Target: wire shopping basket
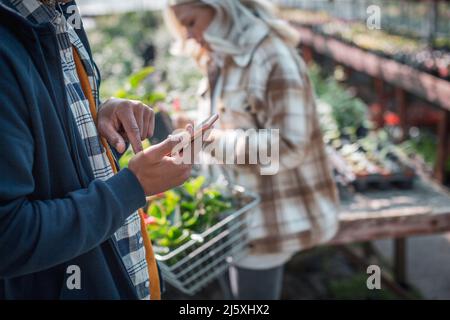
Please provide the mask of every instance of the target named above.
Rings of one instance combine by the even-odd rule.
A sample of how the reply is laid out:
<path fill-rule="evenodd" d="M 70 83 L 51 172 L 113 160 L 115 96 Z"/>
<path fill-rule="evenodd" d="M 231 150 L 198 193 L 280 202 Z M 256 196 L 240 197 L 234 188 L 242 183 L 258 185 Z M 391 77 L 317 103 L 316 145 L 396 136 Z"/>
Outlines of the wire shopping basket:
<path fill-rule="evenodd" d="M 240 204 L 238 208 L 232 211 L 228 211 L 222 214 L 220 221 L 202 233 L 192 236 L 190 241 L 164 255 L 155 254 L 163 276 L 165 281 L 181 291 L 189 295 L 193 295 L 209 283 L 221 275 L 228 267 L 227 258 L 232 257 L 237 260 L 246 253 L 248 241 L 248 216 L 253 208 L 259 203 L 260 199 L 257 195 L 246 191 L 243 187 L 237 186 L 233 186 L 233 196 L 239 199 Z"/>

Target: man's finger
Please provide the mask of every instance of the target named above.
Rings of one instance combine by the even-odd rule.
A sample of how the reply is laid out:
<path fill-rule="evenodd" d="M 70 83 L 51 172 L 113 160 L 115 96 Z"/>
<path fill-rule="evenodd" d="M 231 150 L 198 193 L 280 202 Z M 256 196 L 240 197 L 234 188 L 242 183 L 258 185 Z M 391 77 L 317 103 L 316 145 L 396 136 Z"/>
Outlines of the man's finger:
<path fill-rule="evenodd" d="M 145 135 L 146 134 L 145 130 L 144 115 L 144 111 L 142 107 L 139 107 L 137 106 L 133 108 L 134 116 L 140 132 L 140 139 L 141 141 L 145 139 L 146 138 Z"/>
<path fill-rule="evenodd" d="M 119 153 L 121 153 L 125 152 L 126 146 L 126 144 L 122 136 L 116 131 L 112 125 L 105 124 L 102 129 L 102 133 L 110 145 L 114 147 Z"/>
<path fill-rule="evenodd" d="M 142 140 L 143 140 L 149 137 L 148 133 L 149 123 L 149 118 L 148 113 L 145 109 L 143 112 L 142 118 L 143 116 L 143 126 L 141 132 Z"/>
<path fill-rule="evenodd" d="M 137 153 L 143 150 L 141 139 L 140 129 L 138 125 L 134 114 L 131 109 L 127 109 L 122 115 L 119 119 L 124 129 L 129 141 L 132 146 L 134 152 Z"/>
<path fill-rule="evenodd" d="M 144 120 L 143 133 L 146 139 L 152 136 L 153 135 L 154 121 L 154 116 L 153 112 L 150 108 L 146 108 L 144 109 L 143 118 Z"/>
<path fill-rule="evenodd" d="M 147 137 L 149 137 L 153 136 L 154 132 L 155 124 L 155 114 L 153 110 L 149 108 L 146 113 L 148 114 L 148 126 Z"/>
<path fill-rule="evenodd" d="M 182 141 L 182 136 L 180 135 L 172 135 L 174 136 L 170 136 L 166 139 L 160 143 L 153 146 L 143 152 L 148 153 L 155 157 L 155 159 L 159 159 L 163 158 L 163 157 L 171 154 L 172 150 L 174 150 Z"/>

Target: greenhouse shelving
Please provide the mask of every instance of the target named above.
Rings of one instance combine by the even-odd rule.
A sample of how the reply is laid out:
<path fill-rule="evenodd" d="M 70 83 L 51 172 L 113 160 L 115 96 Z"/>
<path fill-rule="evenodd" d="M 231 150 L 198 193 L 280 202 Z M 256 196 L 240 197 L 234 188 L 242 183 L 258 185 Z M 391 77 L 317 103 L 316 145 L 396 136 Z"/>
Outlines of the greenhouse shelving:
<path fill-rule="evenodd" d="M 342 200 L 342 208 L 339 218 L 340 229 L 338 233 L 328 244 L 333 245 L 343 245 L 357 243 L 368 243 L 373 240 L 386 239 L 392 239 L 394 246 L 394 256 L 393 267 L 396 284 L 407 285 L 407 238 L 415 236 L 450 232 L 450 192 L 438 183 L 422 175 L 415 184 L 414 190 L 383 190 L 367 193 L 357 193 L 351 198 Z"/>
<path fill-rule="evenodd" d="M 332 1 L 324 0 L 317 0 L 313 1 L 305 0 L 276 0 L 275 2 L 281 9 L 286 8 L 292 15 L 297 10 L 306 10 L 315 14 L 319 13 L 334 18 L 341 19 L 347 21 L 356 21 L 365 22 L 369 14 L 367 10 L 372 5 L 378 6 L 381 9 L 382 15 L 381 21 L 383 30 L 389 30 L 394 33 L 411 35 L 421 38 L 426 41 L 433 41 L 435 37 L 447 36 L 450 31 L 450 25 L 447 23 L 450 18 L 450 1 L 446 0 L 336 0 Z"/>
<path fill-rule="evenodd" d="M 383 84 L 387 83 L 395 87 L 396 97 L 396 102 L 398 106 L 401 117 L 401 126 L 405 131 L 408 126 L 406 122 L 407 107 L 406 98 L 406 93 L 410 93 L 422 98 L 428 102 L 440 108 L 442 115 L 440 119 L 439 130 L 439 135 L 438 156 L 435 170 L 437 179 L 443 182 L 445 169 L 445 164 L 448 157 L 448 148 L 449 144 L 448 137 L 450 117 L 450 82 L 439 78 L 388 58 L 381 57 L 375 54 L 351 45 L 345 43 L 339 40 L 316 33 L 310 28 L 296 25 L 301 35 L 301 42 L 300 46 L 303 50 L 303 56 L 307 59 L 312 56 L 313 51 L 328 57 L 350 69 L 367 74 L 375 80 L 375 88 L 380 100 L 383 100 Z"/>
<path fill-rule="evenodd" d="M 446 81 L 390 59 L 380 57 L 374 54 L 344 43 L 338 40 L 317 34 L 309 28 L 303 27 L 297 27 L 301 34 L 301 44 L 312 47 L 316 51 L 333 59 L 337 62 L 345 65 L 357 71 L 365 73 L 375 78 L 383 79 L 385 81 L 402 88 L 443 108 L 450 111 L 450 82 Z"/>

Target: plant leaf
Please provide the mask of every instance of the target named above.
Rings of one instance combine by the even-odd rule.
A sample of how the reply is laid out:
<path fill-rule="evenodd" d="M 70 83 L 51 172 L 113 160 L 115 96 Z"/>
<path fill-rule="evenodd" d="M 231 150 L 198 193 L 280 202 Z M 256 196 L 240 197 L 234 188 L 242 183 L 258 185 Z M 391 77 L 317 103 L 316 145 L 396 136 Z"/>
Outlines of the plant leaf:
<path fill-rule="evenodd" d="M 131 75 L 128 80 L 131 87 L 131 88 L 136 89 L 137 89 L 143 80 L 144 80 L 151 74 L 155 71 L 155 68 L 152 66 L 148 66 Z"/>

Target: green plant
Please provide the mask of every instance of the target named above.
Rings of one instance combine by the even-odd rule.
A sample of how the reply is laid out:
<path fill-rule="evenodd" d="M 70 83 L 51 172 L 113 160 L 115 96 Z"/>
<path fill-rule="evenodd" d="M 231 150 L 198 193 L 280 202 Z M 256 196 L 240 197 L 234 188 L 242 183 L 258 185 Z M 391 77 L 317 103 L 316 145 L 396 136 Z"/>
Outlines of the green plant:
<path fill-rule="evenodd" d="M 232 204 L 231 200 L 223 196 L 219 189 L 212 186 L 205 186 L 205 176 L 200 176 L 189 180 L 182 185 L 182 186 L 166 192 L 157 196 L 149 202 L 146 211 L 147 217 L 146 222 L 147 230 L 151 239 L 155 245 L 155 251 L 159 253 L 166 253 L 176 248 L 190 240 L 192 235 L 201 233 L 219 221 L 220 214 L 232 208 Z"/>
<path fill-rule="evenodd" d="M 309 75 L 314 87 L 317 96 L 319 100 L 331 106 L 331 116 L 325 124 L 322 120 L 322 128 L 326 131 L 331 128 L 334 130 L 336 125 L 341 134 L 355 135 L 359 127 L 369 127 L 370 125 L 367 120 L 367 106 L 362 100 L 356 97 L 343 87 L 337 80 L 332 77 L 324 77 L 321 70 L 317 65 L 313 65 L 309 71 Z M 330 122 L 334 120 L 334 124 Z"/>
<path fill-rule="evenodd" d="M 118 98 L 128 99 L 133 100 L 138 100 L 148 105 L 153 105 L 158 102 L 165 101 L 166 97 L 166 93 L 155 91 L 155 82 L 151 78 L 151 77 L 155 71 L 155 67 L 149 66 L 143 68 L 129 76 L 126 81 L 124 87 L 115 92 L 114 96 Z"/>
<path fill-rule="evenodd" d="M 154 38 L 157 27 L 160 25 L 161 19 L 159 15 L 149 11 L 143 12 L 133 12 L 122 14 L 103 16 L 99 16 L 92 20 L 94 26 L 87 29 L 94 58 L 102 74 L 102 85 L 100 88 L 100 95 L 103 99 L 112 96 L 118 89 L 122 87 L 124 82 L 130 74 L 143 67 L 146 61 L 145 57 L 146 51 L 155 42 Z"/>
<path fill-rule="evenodd" d="M 409 139 L 399 145 L 399 147 L 405 154 L 409 156 L 413 156 L 417 154 L 421 156 L 425 162 L 430 168 L 434 168 L 436 163 L 437 155 L 437 140 L 435 135 L 429 132 L 425 131 L 421 131 L 420 134 L 415 137 Z M 450 172 L 450 160 L 448 160 L 446 164 L 446 172 Z"/>

